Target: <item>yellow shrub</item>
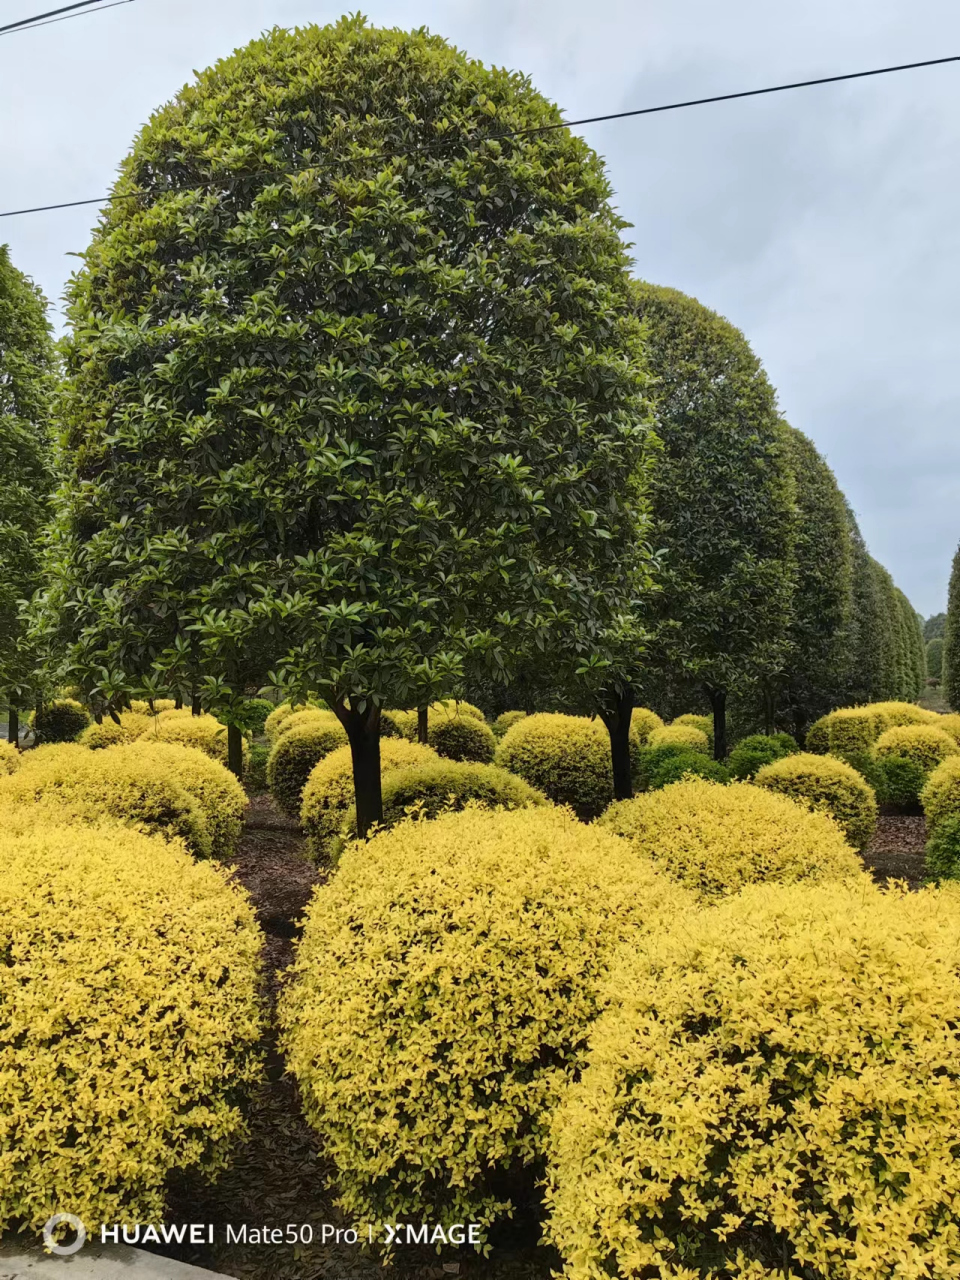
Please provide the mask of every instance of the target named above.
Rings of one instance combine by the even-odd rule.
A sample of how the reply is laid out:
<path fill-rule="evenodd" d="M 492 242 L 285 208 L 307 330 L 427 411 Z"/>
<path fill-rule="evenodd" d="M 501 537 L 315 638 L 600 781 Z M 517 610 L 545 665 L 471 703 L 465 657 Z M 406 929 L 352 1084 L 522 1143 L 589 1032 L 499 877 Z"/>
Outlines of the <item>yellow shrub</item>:
<path fill-rule="evenodd" d="M 642 1277 L 828 1277 L 832 1280 L 893 1280 L 960 1275 L 960 1235 L 952 1206 L 960 1200 L 960 959 L 960 896 L 955 889 L 885 893 L 871 886 L 835 884 L 816 886 L 757 886 L 625 948 L 622 967 L 609 984 L 615 1001 L 594 1027 L 588 1068 L 566 1094 L 553 1119 L 548 1192 L 549 1237 L 565 1258 L 564 1280 L 638 1280 Z"/>
<path fill-rule="evenodd" d="M 78 738 L 79 745 L 95 750 L 104 748 L 121 743 L 135 741 L 153 724 L 150 715 L 132 711 L 119 713 L 119 725 L 110 716 L 104 716 L 101 724 L 91 724 Z"/>
<path fill-rule="evenodd" d="M 825 715 L 813 723 L 808 729 L 804 738 L 804 750 L 809 753 L 822 754 L 828 753 L 830 749 L 830 715 Z"/>
<path fill-rule="evenodd" d="M 418 728 L 418 717 L 416 711 L 396 710 L 381 710 L 381 737 L 403 738 L 415 742 L 417 738 Z"/>
<path fill-rule="evenodd" d="M 275 745 L 279 738 L 288 732 L 315 723 L 340 723 L 335 714 L 331 711 L 310 707 L 293 712 L 283 719 L 273 734 L 272 745 Z"/>
<path fill-rule="evenodd" d="M 960 714 L 956 713 L 951 713 L 937 716 L 931 723 L 948 734 L 956 741 L 960 744 Z"/>
<path fill-rule="evenodd" d="M 138 740 L 150 742 L 169 742 L 198 749 L 225 764 L 228 758 L 227 727 L 213 716 L 205 713 L 194 717 L 189 710 L 164 711 L 156 716 Z M 249 745 L 245 739 L 242 746 L 244 763 L 249 758 Z"/>
<path fill-rule="evenodd" d="M 835 754 L 842 755 L 861 753 L 869 753 L 875 741 L 888 725 L 882 713 L 866 707 L 856 707 L 838 710 L 827 716 L 828 726 L 829 750 Z"/>
<path fill-rule="evenodd" d="M 637 707 L 632 710 L 631 723 L 631 728 L 637 739 L 638 743 L 641 747 L 648 745 L 648 739 L 651 732 L 664 727 L 664 722 L 658 714 L 646 708 Z"/>
<path fill-rule="evenodd" d="M 920 799 L 928 825 L 931 830 L 946 818 L 953 817 L 960 817 L 960 755 L 951 755 L 931 772 L 920 795 Z"/>
<path fill-rule="evenodd" d="M 341 830 L 355 806 L 351 749 L 348 745 L 338 747 L 322 758 L 312 769 L 303 790 L 300 814 L 300 821 L 315 857 L 330 856 L 335 853 Z M 384 780 L 391 771 L 440 760 L 430 747 L 409 742 L 402 738 L 384 738 L 380 742 L 381 776 Z"/>
<path fill-rule="evenodd" d="M 212 856 L 222 858 L 234 854 L 243 826 L 244 814 L 249 802 L 243 786 L 225 766 L 202 751 L 175 743 L 139 741 L 109 749 L 111 756 L 135 761 L 141 759 L 156 763 L 162 770 L 177 780 L 199 805 L 210 835 Z"/>
<path fill-rule="evenodd" d="M 703 730 L 691 724 L 679 724 L 675 722 L 662 728 L 651 731 L 647 739 L 647 747 L 672 746 L 683 746 L 704 754 L 709 753 L 709 738 Z"/>
<path fill-rule="evenodd" d="M 584 822 L 595 818 L 606 808 L 613 796 L 611 750 L 608 732 L 601 721 L 554 713 L 536 713 L 519 720 L 508 729 L 497 747 L 494 763 L 516 774 L 557 804 L 569 805 Z M 638 751 L 638 743 L 634 737 L 631 745 Z"/>
<path fill-rule="evenodd" d="M 468 714 L 451 716 L 442 715 L 430 716 L 428 732 L 428 743 L 439 755 L 455 761 L 470 761 L 489 764 L 494 758 L 497 746 L 497 740 L 493 732 L 486 723 Z"/>
<path fill-rule="evenodd" d="M 63 698 L 44 703 L 38 711 L 31 713 L 30 720 L 37 743 L 53 744 L 74 741 L 91 722 L 90 714 L 81 703 L 73 699 Z"/>
<path fill-rule="evenodd" d="M 0 1231 L 22 1224 L 36 1231 L 51 1214 L 70 1208 L 94 1233 L 102 1222 L 158 1222 L 164 1219 L 164 1183 L 174 1169 L 202 1168 L 212 1173 L 226 1164 L 231 1144 L 245 1132 L 237 1098 L 259 1078 L 260 1017 L 257 998 L 260 938 L 248 896 L 212 864 L 195 864 L 181 848 L 118 826 L 61 827 L 37 824 L 0 832 L 0 955 L 5 956 L 4 980 L 0 985 Z"/>
<path fill-rule="evenodd" d="M 880 735 L 873 747 L 873 754 L 879 761 L 894 756 L 909 759 L 926 771 L 932 770 L 947 757 L 960 754 L 960 747 L 950 734 L 931 724 L 914 724 L 890 728 Z"/>
<path fill-rule="evenodd" d="M 493 725 L 493 730 L 497 738 L 501 738 L 510 727 L 519 720 L 524 718 L 528 713 L 524 711 L 514 711 L 504 712 L 498 715 Z"/>
<path fill-rule="evenodd" d="M 444 714 L 451 716 L 466 716 L 474 718 L 486 723 L 485 713 L 478 707 L 465 700 L 445 699 L 431 705 L 430 712 Z"/>
<path fill-rule="evenodd" d="M 148 716 L 159 714 L 165 711 L 176 710 L 176 701 L 172 699 L 155 699 L 153 703 L 153 710 L 151 711 L 149 700 L 131 700 L 130 711 L 136 714 Z"/>
<path fill-rule="evenodd" d="M 180 837 L 197 857 L 208 857 L 211 852 L 211 836 L 201 806 L 162 762 L 125 756 L 119 748 L 93 752 L 75 744 L 64 744 L 30 751 L 16 774 L 0 778 L 0 803 L 25 806 L 46 802 L 61 804 L 79 818 L 94 823 L 104 816 L 135 824 L 166 838 Z"/>
<path fill-rule="evenodd" d="M 662 917 L 689 912 L 691 896 L 656 873 L 623 842 L 552 807 L 495 812 L 469 809 L 431 821 L 407 822 L 345 850 L 337 875 L 314 892 L 293 971 L 280 1003 L 283 1048 L 299 1084 L 307 1117 L 337 1168 L 341 1205 L 353 1221 L 421 1219 L 428 1206 L 432 1220 L 489 1222 L 507 1209 L 496 1172 L 537 1162 L 551 1109 L 583 1060 L 587 1031 L 598 1009 L 597 988 L 616 946 Z"/>
<path fill-rule="evenodd" d="M 825 880 L 863 874 L 861 863 L 834 822 L 824 814 L 807 812 L 789 799 L 744 783 L 719 784 L 710 780 L 692 777 L 631 799 L 614 803 L 600 819 L 600 824 L 630 841 L 639 853 L 654 860 L 655 865 L 704 898 L 740 890 L 746 884 L 769 881 L 788 884 L 800 880 Z"/>
<path fill-rule="evenodd" d="M 281 732 L 275 741 L 267 761 L 267 783 L 275 801 L 282 810 L 291 817 L 299 817 L 305 785 L 315 765 L 333 750 L 347 743 L 347 736 L 342 726 L 334 715 L 326 719 L 315 719 L 287 732 Z"/>
<path fill-rule="evenodd" d="M 676 717 L 670 724 L 675 725 L 687 725 L 697 728 L 706 735 L 708 741 L 712 741 L 714 724 L 712 716 L 694 713 L 686 713 Z"/>
<path fill-rule="evenodd" d="M 838 759 L 805 753 L 798 753 L 766 765 L 759 770 L 754 779 L 755 786 L 778 792 L 801 804 L 826 813 L 833 817 L 852 846 L 859 849 L 867 844 L 875 830 L 878 813 L 877 801 L 873 789 L 855 768 Z"/>
<path fill-rule="evenodd" d="M 5 740 L 0 740 L 0 776 L 14 773 L 20 766 L 20 752 L 14 744 Z"/>
<path fill-rule="evenodd" d="M 900 726 L 932 723 L 939 719 L 937 713 L 922 708 L 915 704 L 901 701 L 884 701 L 865 705 L 864 709 L 875 713 L 881 717 L 885 729 Z"/>
<path fill-rule="evenodd" d="M 293 713 L 293 706 L 288 702 L 282 702 L 267 717 L 264 726 L 264 733 L 271 744 L 275 739 L 277 731 L 284 720 Z"/>

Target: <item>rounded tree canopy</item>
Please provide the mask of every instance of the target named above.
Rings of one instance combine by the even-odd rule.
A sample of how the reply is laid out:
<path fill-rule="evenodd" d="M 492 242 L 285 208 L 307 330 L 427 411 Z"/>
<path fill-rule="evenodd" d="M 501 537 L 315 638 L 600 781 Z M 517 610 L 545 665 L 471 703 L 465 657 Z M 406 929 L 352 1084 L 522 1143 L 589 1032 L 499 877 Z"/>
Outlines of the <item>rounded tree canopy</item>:
<path fill-rule="evenodd" d="M 465 652 L 493 652 L 572 616 L 601 626 L 631 592 L 631 565 L 645 555 L 637 535 L 649 427 L 638 325 L 630 300 L 625 251 L 601 161 L 520 74 L 485 68 L 426 31 L 378 30 L 355 17 L 328 27 L 272 31 L 203 73 L 153 116 L 134 144 L 71 291 L 67 424 L 74 467 L 64 504 L 57 589 L 50 616 L 68 618 L 76 667 L 171 672 L 185 665 L 237 681 L 254 679 L 279 660 L 290 687 L 402 706 L 445 692 Z"/>

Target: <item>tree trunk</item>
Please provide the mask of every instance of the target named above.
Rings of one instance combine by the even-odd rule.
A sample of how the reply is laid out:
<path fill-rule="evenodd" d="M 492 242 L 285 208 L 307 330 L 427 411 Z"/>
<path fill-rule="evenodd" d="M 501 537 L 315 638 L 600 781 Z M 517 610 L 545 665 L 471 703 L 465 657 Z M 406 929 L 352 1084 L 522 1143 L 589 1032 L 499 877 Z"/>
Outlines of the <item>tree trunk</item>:
<path fill-rule="evenodd" d="M 95 713 L 94 718 L 96 724 L 100 726 L 103 722 L 103 713 L 99 711 Z"/>
<path fill-rule="evenodd" d="M 630 732 L 634 698 L 632 688 L 628 686 L 622 693 L 612 695 L 609 701 L 599 711 L 610 737 L 614 795 L 617 800 L 628 799 L 633 797 L 630 750 Z"/>
<path fill-rule="evenodd" d="M 19 715 L 18 710 L 12 703 L 8 708 L 8 741 L 14 745 L 19 747 Z"/>
<path fill-rule="evenodd" d="M 726 690 L 708 688 L 707 692 L 713 712 L 714 730 L 714 759 L 722 763 L 725 758 L 727 751 L 726 718 L 726 705 L 727 695 Z"/>
<path fill-rule="evenodd" d="M 175 698 L 175 709 L 179 710 L 183 708 L 183 700 L 182 695 L 178 694 Z"/>
<path fill-rule="evenodd" d="M 238 725 L 229 724 L 227 730 L 228 768 L 242 782 L 243 774 L 243 738 L 242 731 Z"/>
<path fill-rule="evenodd" d="M 199 694 L 194 694 L 192 697 L 191 711 L 193 716 L 200 716 L 202 713 L 201 700 Z"/>
<path fill-rule="evenodd" d="M 358 837 L 365 838 L 373 825 L 383 821 L 380 758 L 380 708 L 370 703 L 362 714 L 342 701 L 337 701 L 334 709 L 347 734 L 351 750 L 356 807 L 356 821 Z"/>
<path fill-rule="evenodd" d="M 418 717 L 417 730 L 417 741 L 422 744 L 426 745 L 428 741 L 428 704 L 418 706 L 417 713 Z"/>
<path fill-rule="evenodd" d="M 775 696 L 773 690 L 766 686 L 763 691 L 763 699 L 764 731 L 767 736 L 772 736 L 775 728 Z"/>

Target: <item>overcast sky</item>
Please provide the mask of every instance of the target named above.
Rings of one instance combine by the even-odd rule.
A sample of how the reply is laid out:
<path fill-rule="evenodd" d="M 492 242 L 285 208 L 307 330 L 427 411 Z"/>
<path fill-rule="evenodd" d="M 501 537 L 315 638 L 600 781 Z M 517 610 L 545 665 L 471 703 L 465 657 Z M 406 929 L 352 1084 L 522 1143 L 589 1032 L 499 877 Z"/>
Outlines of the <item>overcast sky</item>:
<path fill-rule="evenodd" d="M 960 67 L 960 63 L 589 127 L 581 131 L 607 160 L 619 210 L 631 223 L 637 275 L 690 293 L 743 329 L 778 390 L 781 411 L 823 452 L 854 508 L 870 548 L 924 616 L 944 608 L 950 561 L 960 539 L 960 383 L 956 374 L 960 332 Z M 571 118 L 960 53 L 960 6 L 953 0 L 604 0 L 370 0 L 362 9 L 375 24 L 428 27 L 486 62 L 524 71 Z M 335 20 L 345 10 L 319 0 L 133 0 L 108 11 L 0 37 L 0 209 L 95 197 L 109 188 L 119 162 L 147 116 L 201 69 L 269 28 Z M 97 218 L 95 206 L 0 220 L 0 242 L 56 303 Z M 69 0 L 0 0 L 0 24 L 59 6 Z"/>

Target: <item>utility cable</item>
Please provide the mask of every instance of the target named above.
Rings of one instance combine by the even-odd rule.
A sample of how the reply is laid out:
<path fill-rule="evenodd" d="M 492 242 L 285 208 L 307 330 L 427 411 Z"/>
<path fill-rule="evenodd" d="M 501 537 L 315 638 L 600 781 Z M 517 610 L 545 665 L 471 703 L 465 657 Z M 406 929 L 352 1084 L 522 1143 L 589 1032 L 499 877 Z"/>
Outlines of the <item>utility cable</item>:
<path fill-rule="evenodd" d="M 960 61 L 960 54 L 946 57 L 782 84 L 763 88 L 709 96 L 654 106 L 559 122 L 552 124 L 491 133 L 473 141 L 484 142 L 546 133 L 559 129 L 635 117 L 798 89 L 947 64 Z M 9 217 L 88 205 L 109 203 L 121 199 L 140 198 L 141 192 L 127 195 L 105 196 L 0 212 L 0 217 Z M 441 146 L 450 141 L 463 141 L 458 135 L 455 139 L 439 139 L 399 153 L 386 153 L 367 158 L 372 160 L 401 158 Z M 275 171 L 260 171 L 270 176 L 278 177 Z M 257 176 L 257 171 L 241 175 L 245 177 Z"/>

